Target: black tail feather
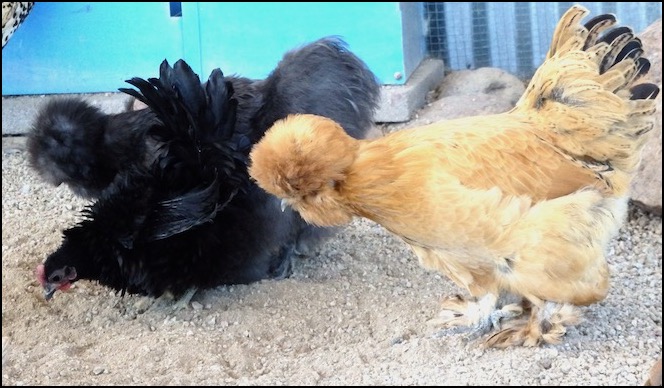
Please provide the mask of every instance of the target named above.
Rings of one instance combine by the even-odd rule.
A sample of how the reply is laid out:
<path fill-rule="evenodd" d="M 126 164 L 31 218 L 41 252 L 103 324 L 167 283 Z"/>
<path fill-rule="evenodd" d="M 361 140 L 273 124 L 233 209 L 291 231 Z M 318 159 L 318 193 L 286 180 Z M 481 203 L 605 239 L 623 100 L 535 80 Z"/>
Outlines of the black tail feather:
<path fill-rule="evenodd" d="M 650 70 L 651 64 L 649 60 L 645 58 L 639 58 L 637 61 L 637 68 L 638 68 L 637 72 L 635 76 L 635 80 L 642 76 L 647 74 Z"/>
<path fill-rule="evenodd" d="M 598 26 L 603 26 L 607 24 L 615 24 L 617 20 L 616 19 L 615 15 L 611 14 L 601 14 L 593 17 L 584 24 L 584 27 L 591 32 L 601 27 Z"/>
<path fill-rule="evenodd" d="M 231 82 L 225 79 L 220 69 L 214 69 L 205 85 L 201 83 L 200 78 L 184 60 L 178 60 L 172 68 L 165 59 L 161 64 L 159 78 L 133 78 L 127 81 L 138 89 L 120 89 L 145 103 L 158 117 L 163 125 L 154 127 L 151 133 L 160 143 L 161 154 L 153 165 L 153 175 L 159 178 L 160 192 L 168 194 L 161 198 L 146 227 L 151 230 L 150 238 L 166 238 L 212 219 L 219 206 L 225 206 L 238 191 L 246 180 L 244 170 L 244 158 L 237 150 L 235 127 L 237 102 Z"/>
<path fill-rule="evenodd" d="M 638 38 L 634 38 L 634 39 L 628 42 L 622 49 L 616 57 L 615 62 L 617 63 L 621 61 L 626 58 L 636 59 L 640 58 L 644 51 L 642 47 L 641 42 Z"/>
<path fill-rule="evenodd" d="M 631 28 L 625 26 L 621 26 L 611 30 L 607 33 L 602 36 L 599 41 L 604 42 L 608 44 L 613 44 L 615 40 L 623 35 L 627 35 L 633 38 L 633 32 Z"/>
<path fill-rule="evenodd" d="M 649 83 L 642 84 L 636 85 L 629 89 L 631 94 L 630 98 L 631 100 L 654 99 L 658 96 L 659 92 L 659 88 L 657 85 Z"/>
<path fill-rule="evenodd" d="M 617 22 L 615 15 L 611 14 L 603 14 L 595 17 L 586 22 L 584 26 L 589 32 L 583 49 L 585 50 L 589 47 L 597 43 L 598 37 L 602 31 L 609 27 L 613 25 Z"/>
<path fill-rule="evenodd" d="M 620 57 L 622 52 L 626 51 L 622 58 L 630 52 L 634 54 L 638 54 L 638 51 L 641 47 L 641 42 L 635 38 L 633 31 L 628 27 L 623 26 L 614 29 L 605 34 L 599 41 L 604 42 L 611 46 L 610 50 L 605 55 L 600 66 L 600 74 L 602 74 L 609 70 L 613 66 L 620 61 Z M 625 50 L 627 46 L 631 47 Z"/>

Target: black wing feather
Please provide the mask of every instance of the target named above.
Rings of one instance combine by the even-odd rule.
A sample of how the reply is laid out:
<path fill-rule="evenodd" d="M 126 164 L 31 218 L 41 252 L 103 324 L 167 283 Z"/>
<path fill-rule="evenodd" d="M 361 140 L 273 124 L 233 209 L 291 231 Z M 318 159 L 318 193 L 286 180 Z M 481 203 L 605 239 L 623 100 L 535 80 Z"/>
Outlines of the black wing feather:
<path fill-rule="evenodd" d="M 139 89 L 120 89 L 140 100 L 156 113 L 163 125 L 154 127 L 151 134 L 162 143 L 160 147 L 161 154 L 154 164 L 152 174 L 158 178 L 159 191 L 167 194 L 157 202 L 146 223 L 144 237 L 149 240 L 166 238 L 185 231 L 213 219 L 218 209 L 226 205 L 238 191 L 247 178 L 239 170 L 244 170 L 244 155 L 235 151 L 234 138 L 237 102 L 233 97 L 233 87 L 218 68 L 214 70 L 205 84 L 201 84 L 200 78 L 184 60 L 178 60 L 172 68 L 165 59 L 160 66 L 160 77 L 146 80 L 134 77 L 126 82 Z"/>

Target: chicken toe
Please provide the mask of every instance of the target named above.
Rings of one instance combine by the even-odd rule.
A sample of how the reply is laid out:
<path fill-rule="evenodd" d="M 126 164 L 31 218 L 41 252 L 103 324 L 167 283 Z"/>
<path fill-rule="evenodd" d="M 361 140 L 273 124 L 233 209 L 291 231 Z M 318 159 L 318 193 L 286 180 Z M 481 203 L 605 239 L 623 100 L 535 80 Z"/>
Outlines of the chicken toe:
<path fill-rule="evenodd" d="M 461 331 L 469 331 L 466 336 L 469 340 L 475 339 L 495 329 L 500 331 L 501 325 L 501 321 L 505 321 L 517 317 L 522 314 L 523 310 L 519 304 L 513 303 L 502 306 L 501 305 L 505 298 L 499 298 L 493 294 L 488 294 L 475 301 L 467 300 L 459 295 L 456 295 L 445 300 L 442 304 L 443 308 L 436 318 L 432 319 L 430 323 L 437 326 L 441 326 L 446 334 L 457 333 Z"/>
<path fill-rule="evenodd" d="M 542 307 L 532 306 L 530 317 L 511 321 L 506 327 L 489 337 L 485 344 L 488 347 L 497 347 L 501 348 L 520 345 L 532 347 L 537 346 L 542 343 L 555 344 L 559 344 L 567 331 L 567 327 L 575 325 L 581 321 L 581 314 L 578 308 L 569 304 L 562 304 L 551 302 L 546 302 Z"/>
<path fill-rule="evenodd" d="M 193 297 L 196 293 L 199 290 L 193 286 L 192 288 L 188 289 L 181 297 L 176 300 L 172 307 L 173 312 L 174 311 L 178 311 L 186 309 L 189 305 Z"/>

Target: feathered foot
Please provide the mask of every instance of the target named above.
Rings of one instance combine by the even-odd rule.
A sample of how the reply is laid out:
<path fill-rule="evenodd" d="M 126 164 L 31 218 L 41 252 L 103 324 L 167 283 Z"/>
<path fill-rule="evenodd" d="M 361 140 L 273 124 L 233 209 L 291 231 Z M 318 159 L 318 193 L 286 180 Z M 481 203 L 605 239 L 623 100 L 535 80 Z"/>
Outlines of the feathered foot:
<path fill-rule="evenodd" d="M 542 307 L 532 306 L 531 314 L 529 318 L 510 322 L 504 329 L 494 334 L 488 338 L 485 344 L 488 347 L 496 347 L 503 348 L 520 345 L 532 347 L 540 345 L 541 343 L 556 344 L 560 343 L 563 337 L 566 333 L 566 326 L 572 326 L 578 324 L 582 319 L 581 311 L 575 306 L 568 304 L 562 304 L 551 302 L 546 302 Z"/>
<path fill-rule="evenodd" d="M 185 292 L 181 297 L 176 299 L 173 294 L 168 291 L 156 298 L 149 296 L 145 296 L 137 302 L 135 303 L 134 307 L 140 314 L 155 306 L 171 306 L 173 311 L 179 311 L 187 308 L 198 289 L 194 287 L 192 287 Z"/>
<path fill-rule="evenodd" d="M 133 308 L 137 313 L 138 314 L 142 314 L 148 310 L 155 302 L 155 298 L 148 296 L 143 296 L 139 297 L 138 301 L 134 303 Z"/>
<path fill-rule="evenodd" d="M 307 224 L 300 231 L 296 241 L 293 253 L 296 257 L 304 259 L 315 256 L 324 242 L 333 236 L 340 229 L 333 227 L 318 227 Z"/>
<path fill-rule="evenodd" d="M 292 245 L 288 245 L 286 246 L 282 246 L 278 255 L 274 260 L 277 262 L 272 264 L 274 265 L 269 269 L 269 278 L 276 280 L 282 280 L 287 278 L 291 276 L 293 271 L 294 263 L 294 249 Z"/>
<path fill-rule="evenodd" d="M 179 311 L 187 308 L 189 305 L 193 297 L 196 293 L 199 290 L 195 287 L 193 287 L 189 289 L 179 298 L 177 300 L 173 305 L 172 310 L 175 311 Z"/>
<path fill-rule="evenodd" d="M 653 366 L 650 371 L 648 379 L 644 384 L 644 386 L 662 386 L 662 356 Z"/>
<path fill-rule="evenodd" d="M 513 303 L 505 304 L 506 300 L 500 300 L 496 295 L 488 294 L 475 301 L 469 301 L 458 295 L 445 299 L 442 304 L 442 310 L 437 317 L 431 320 L 430 323 L 437 326 L 442 326 L 443 330 L 436 335 L 455 333 L 462 331 L 469 331 L 465 337 L 469 340 L 473 340 L 485 334 L 494 329 L 499 330 L 501 326 L 501 321 L 506 321 L 516 317 L 523 313 L 522 307 L 517 303 Z M 452 327 L 454 330 L 447 330 Z"/>

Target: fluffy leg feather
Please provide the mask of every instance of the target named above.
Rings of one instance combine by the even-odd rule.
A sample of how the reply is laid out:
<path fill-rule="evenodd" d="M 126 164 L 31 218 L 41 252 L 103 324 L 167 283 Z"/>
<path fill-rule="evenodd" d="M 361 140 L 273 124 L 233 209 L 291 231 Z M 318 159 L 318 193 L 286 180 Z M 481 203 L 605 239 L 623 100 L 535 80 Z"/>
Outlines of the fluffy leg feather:
<path fill-rule="evenodd" d="M 445 329 L 438 334 L 446 333 L 448 328 L 454 328 L 453 332 L 470 329 L 467 339 L 474 339 L 489 332 L 494 329 L 500 330 L 502 322 L 510 320 L 521 315 L 523 310 L 519 303 L 520 298 L 510 295 L 505 295 L 500 298 L 494 294 L 487 294 L 479 299 L 467 300 L 458 295 L 448 298 L 442 302 L 442 309 L 438 316 L 430 321 L 431 325 L 441 326 Z"/>
<path fill-rule="evenodd" d="M 569 304 L 563 304 L 551 302 L 546 302 L 540 307 L 533 304 L 529 318 L 512 321 L 507 324 L 505 328 L 490 336 L 484 344 L 488 347 L 497 347 L 502 348 L 521 345 L 531 347 L 540 345 L 541 343 L 554 344 L 560 343 L 567 330 L 567 326 L 572 326 L 582 322 L 582 315 L 579 308 Z"/>
<path fill-rule="evenodd" d="M 177 300 L 172 307 L 173 311 L 179 311 L 187 308 L 189 305 L 192 299 L 198 290 L 196 287 L 193 287 L 189 289 L 179 298 Z"/>
<path fill-rule="evenodd" d="M 189 305 L 194 296 L 198 290 L 196 287 L 192 287 L 185 292 L 181 297 L 175 298 L 173 294 L 169 292 L 164 293 L 155 299 L 153 296 L 144 296 L 139 301 L 134 304 L 134 308 L 140 313 L 144 312 L 156 305 L 163 305 L 171 308 L 174 312 L 186 309 Z"/>

